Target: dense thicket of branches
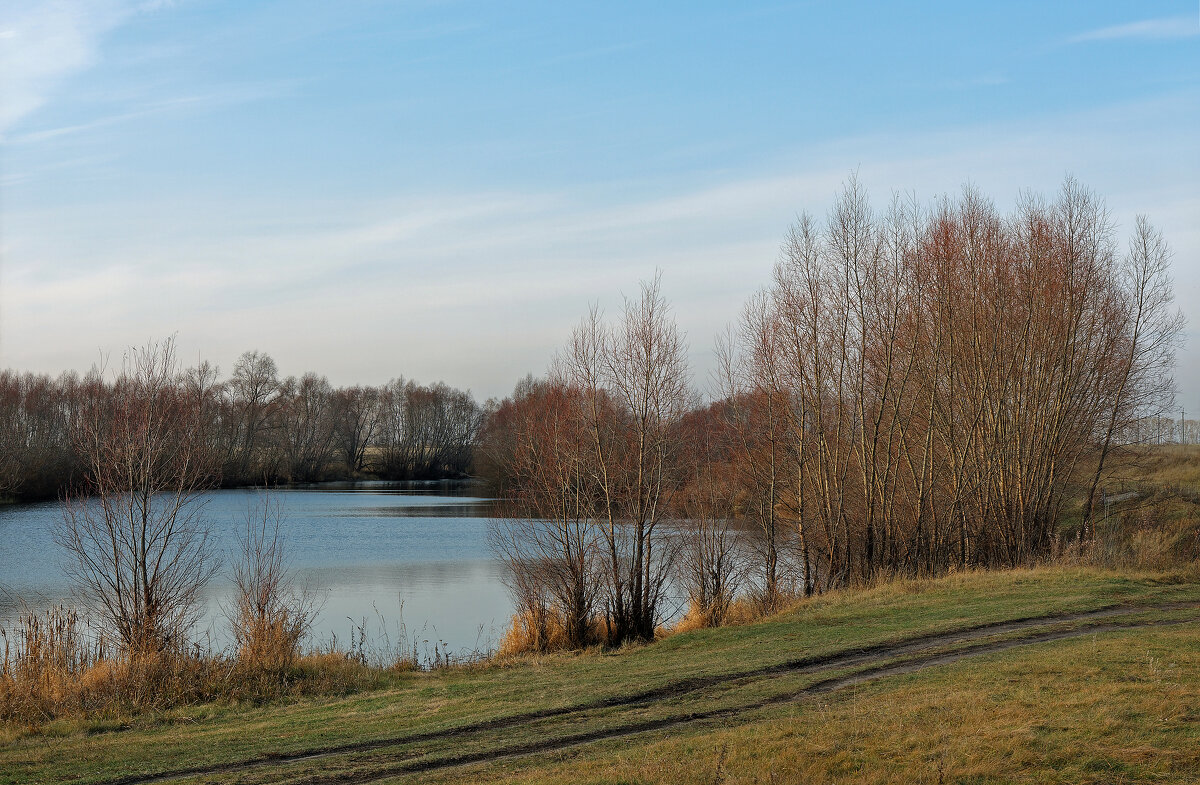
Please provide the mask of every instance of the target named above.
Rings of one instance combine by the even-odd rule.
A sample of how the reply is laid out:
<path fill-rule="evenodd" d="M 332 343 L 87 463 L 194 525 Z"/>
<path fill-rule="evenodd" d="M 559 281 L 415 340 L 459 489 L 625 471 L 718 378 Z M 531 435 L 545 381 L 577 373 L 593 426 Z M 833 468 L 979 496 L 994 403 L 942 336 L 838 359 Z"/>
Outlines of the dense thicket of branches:
<path fill-rule="evenodd" d="M 517 515 L 498 527 L 494 537 L 512 567 L 514 594 L 525 617 L 541 619 L 549 609 L 573 646 L 592 629 L 590 613 L 598 597 L 605 638 L 614 643 L 653 636 L 675 546 L 662 527 L 671 512 L 670 496 L 680 483 L 681 459 L 679 425 L 693 404 L 685 346 L 656 282 L 644 286 L 640 298 L 628 301 L 621 319 L 610 325 L 594 309 L 578 328 L 545 383 L 526 382 L 495 411 L 484 440 L 494 465 L 505 468 L 501 483 Z"/>
<path fill-rule="evenodd" d="M 64 374 L 56 379 L 40 375 L 22 374 L 0 370 L 0 496 L 17 496 L 36 499 L 56 496 L 60 488 L 70 486 L 80 470 L 80 462 L 73 447 L 72 440 L 81 414 L 93 397 L 101 393 L 101 387 L 94 378 L 82 379 L 74 374 Z"/>
<path fill-rule="evenodd" d="M 201 425 L 199 437 L 216 481 L 228 486 L 350 478 L 366 474 L 386 479 L 440 479 L 466 476 L 472 470 L 472 446 L 484 412 L 469 394 L 441 384 L 423 385 L 400 378 L 380 388 L 358 387 L 335 389 L 325 378 L 312 373 L 280 379 L 273 359 L 259 352 L 247 352 L 238 360 L 229 379 L 222 379 L 216 367 L 204 362 L 170 383 L 198 409 Z M 51 498 L 83 481 L 89 468 L 77 447 L 83 413 L 119 392 L 114 384 L 93 373 L 83 377 L 68 373 L 57 378 L 0 371 L 0 496 L 24 499 Z"/>
<path fill-rule="evenodd" d="M 1052 204 L 1027 196 L 1008 217 L 972 189 L 928 211 L 896 199 L 883 214 L 874 213 L 861 186 L 851 181 L 822 225 L 802 216 L 787 238 L 772 286 L 746 312 L 734 352 L 742 372 L 731 376 L 732 410 L 758 409 L 756 474 L 791 478 L 775 487 L 777 508 L 792 521 L 813 560 L 807 567 L 827 584 L 868 577 L 881 569 L 932 573 L 954 565 L 1015 565 L 1045 554 L 1055 537 L 1070 487 L 1085 456 L 1102 466 L 1120 427 L 1170 401 L 1173 354 L 1182 320 L 1170 307 L 1169 251 L 1149 223 L 1139 218 L 1125 254 L 1102 204 L 1095 196 L 1068 179 Z"/>
<path fill-rule="evenodd" d="M 492 415 L 482 435 L 486 464 L 511 507 L 502 538 L 521 601 L 581 632 L 595 596 L 612 640 L 651 636 L 672 544 L 658 533 L 669 518 L 689 521 L 677 574 L 702 614 L 719 614 L 739 573 L 728 564 L 731 519 L 756 536 L 756 595 L 769 605 L 780 590 L 785 550 L 804 592 L 869 579 L 881 571 L 930 575 L 953 567 L 1019 565 L 1044 557 L 1059 540 L 1089 538 L 1094 495 L 1106 461 L 1136 432 L 1135 423 L 1163 412 L 1173 397 L 1172 366 L 1183 319 L 1172 306 L 1169 247 L 1145 218 L 1138 218 L 1124 249 L 1101 200 L 1069 178 L 1053 202 L 1026 195 L 1007 216 L 974 189 L 928 208 L 897 198 L 878 213 L 857 181 L 850 180 L 823 222 L 802 215 L 786 237 L 771 285 L 750 300 L 737 327 L 718 346 L 719 370 L 714 405 L 692 410 L 683 345 L 654 282 L 612 328 L 593 313 L 576 332 L 544 382 L 525 381 Z M 1063 530 L 1067 503 L 1077 500 L 1077 528 Z"/>

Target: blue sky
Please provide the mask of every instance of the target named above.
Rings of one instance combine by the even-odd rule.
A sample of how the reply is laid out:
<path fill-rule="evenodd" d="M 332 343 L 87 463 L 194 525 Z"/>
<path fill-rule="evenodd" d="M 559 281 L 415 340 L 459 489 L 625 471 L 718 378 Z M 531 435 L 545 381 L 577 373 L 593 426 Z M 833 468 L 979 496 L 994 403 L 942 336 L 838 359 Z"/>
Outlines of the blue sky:
<path fill-rule="evenodd" d="M 228 370 L 242 349 L 257 348 L 275 355 L 284 374 L 318 369 L 336 383 L 377 383 L 397 375 L 448 382 L 485 396 L 505 393 L 524 372 L 540 372 L 591 301 L 612 309 L 658 268 L 691 344 L 697 381 L 705 384 L 713 338 L 769 276 L 781 237 L 799 210 L 823 214 L 843 178 L 855 170 L 881 203 L 896 189 L 930 200 L 971 181 L 1007 208 L 1025 187 L 1052 193 L 1068 171 L 1103 195 L 1122 228 L 1144 211 L 1162 228 L 1176 251 L 1177 295 L 1191 324 L 1178 372 L 1184 405 L 1200 414 L 1200 8 L 1188 2 L 870 3 L 550 3 L 65 0 L 61 2 L 10 2 L 0 10 L 0 366 L 45 371 L 88 367 L 100 354 L 175 332 L 186 360 L 202 355 Z"/>

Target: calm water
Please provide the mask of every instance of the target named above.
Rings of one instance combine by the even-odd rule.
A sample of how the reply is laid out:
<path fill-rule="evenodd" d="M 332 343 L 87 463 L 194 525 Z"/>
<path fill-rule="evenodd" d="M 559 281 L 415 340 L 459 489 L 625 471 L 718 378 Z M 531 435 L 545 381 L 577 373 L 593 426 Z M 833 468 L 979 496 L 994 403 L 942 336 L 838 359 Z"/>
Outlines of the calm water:
<path fill-rule="evenodd" d="M 364 622 L 371 637 L 396 643 L 403 635 L 427 655 L 436 643 L 457 653 L 493 648 L 509 619 L 513 608 L 486 540 L 488 500 L 376 483 L 270 491 L 269 498 L 281 508 L 289 561 L 297 578 L 315 591 L 321 605 L 313 639 L 347 641 L 352 626 Z M 52 530 L 63 514 L 57 502 L 0 508 L 0 626 L 13 618 L 23 601 L 36 607 L 71 601 L 60 550 L 53 542 Z M 222 574 L 208 587 L 206 617 L 197 631 L 222 645 L 229 641 L 221 608 L 230 591 L 225 573 L 248 514 L 269 494 L 251 489 L 208 492 L 203 498 L 224 561 Z"/>

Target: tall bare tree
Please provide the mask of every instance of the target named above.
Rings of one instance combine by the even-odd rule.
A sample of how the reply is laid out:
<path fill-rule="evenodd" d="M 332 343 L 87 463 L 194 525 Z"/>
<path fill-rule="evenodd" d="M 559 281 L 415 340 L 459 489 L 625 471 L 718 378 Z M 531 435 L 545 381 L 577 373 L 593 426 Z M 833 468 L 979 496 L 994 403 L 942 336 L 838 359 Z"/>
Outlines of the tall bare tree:
<path fill-rule="evenodd" d="M 356 474 L 365 469 L 367 447 L 372 443 L 379 421 L 379 392 L 376 388 L 355 386 L 338 390 L 333 398 L 333 418 L 334 442 L 349 472 Z"/>
<path fill-rule="evenodd" d="M 589 481 L 593 488 L 605 557 L 607 608 L 610 637 L 615 641 L 653 638 L 671 560 L 672 544 L 660 525 L 669 517 L 670 499 L 679 482 L 678 465 L 681 442 L 677 426 L 694 402 L 683 336 L 673 319 L 657 278 L 643 285 L 639 299 L 627 300 L 621 320 L 610 329 L 595 308 L 576 330 L 566 351 L 556 361 L 554 377 L 580 392 L 580 412 L 589 440 Z"/>
<path fill-rule="evenodd" d="M 1170 273 L 1171 251 L 1160 232 L 1143 216 L 1138 216 L 1128 250 L 1121 266 L 1119 284 L 1122 290 L 1120 322 L 1124 327 L 1122 346 L 1115 360 L 1114 381 L 1109 394 L 1107 422 L 1104 427 L 1094 472 L 1083 509 L 1080 536 L 1084 539 L 1093 533 L 1093 513 L 1096 494 L 1104 468 L 1118 434 L 1143 417 L 1160 416 L 1173 401 L 1174 387 L 1171 371 L 1180 334 L 1184 326 L 1182 312 L 1172 308 L 1174 296 Z"/>
<path fill-rule="evenodd" d="M 233 374 L 229 382 L 230 393 L 239 416 L 240 441 L 236 470 L 239 482 L 250 482 L 264 479 L 256 473 L 255 461 L 262 444 L 262 436 L 270 427 L 273 405 L 279 389 L 278 369 L 270 355 L 254 350 L 243 353 L 235 364 Z"/>

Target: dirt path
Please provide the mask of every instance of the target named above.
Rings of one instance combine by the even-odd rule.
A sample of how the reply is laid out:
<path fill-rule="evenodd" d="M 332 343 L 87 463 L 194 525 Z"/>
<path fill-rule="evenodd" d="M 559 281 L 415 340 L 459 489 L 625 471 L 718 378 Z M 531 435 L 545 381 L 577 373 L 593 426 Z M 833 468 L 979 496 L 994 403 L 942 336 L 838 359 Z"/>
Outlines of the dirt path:
<path fill-rule="evenodd" d="M 211 766 L 196 767 L 106 781 L 103 785 L 147 785 L 190 777 L 225 774 L 430 741 L 452 739 L 486 731 L 515 727 L 544 719 L 569 716 L 606 708 L 635 708 L 720 685 L 735 685 L 787 674 L 829 671 L 864 665 L 872 666 L 848 675 L 821 680 L 801 690 L 739 707 L 690 713 L 457 756 L 412 759 L 421 753 L 396 753 L 396 760 L 369 772 L 300 780 L 308 785 L 330 785 L 347 782 L 372 782 L 389 777 L 507 759 L 569 748 L 593 742 L 730 717 L 770 705 L 800 700 L 866 682 L 1021 646 L 1122 629 L 1181 624 L 1190 620 L 1096 624 L 1101 620 L 1147 611 L 1198 607 L 1193 604 L 1172 604 L 1152 606 L 1117 606 L 1089 612 L 1038 616 L 982 625 L 869 646 L 737 672 L 675 681 L 654 689 L 567 706 L 517 714 L 441 730 L 409 734 Z M 972 643 L 978 639 L 1054 625 L 1083 621 L 1091 624 L 1074 629 L 1046 631 L 1013 639 L 979 643 L 948 653 L 936 653 L 894 664 L 882 663 L 929 649 Z"/>

